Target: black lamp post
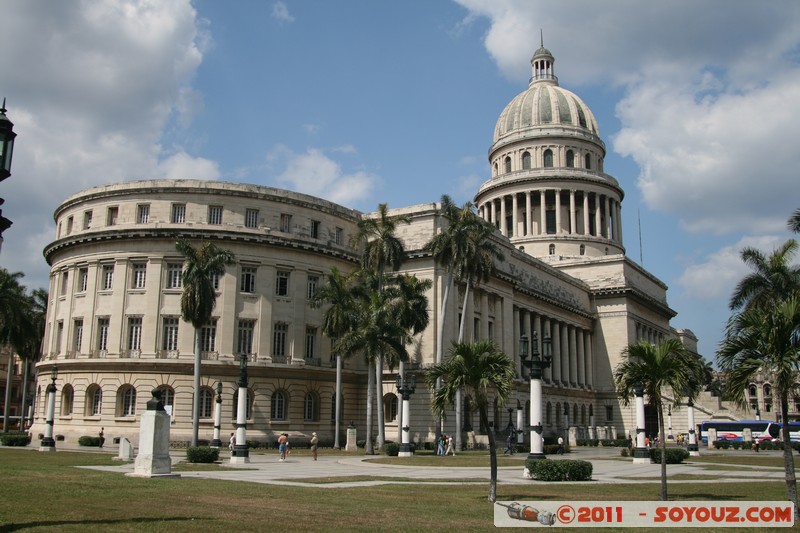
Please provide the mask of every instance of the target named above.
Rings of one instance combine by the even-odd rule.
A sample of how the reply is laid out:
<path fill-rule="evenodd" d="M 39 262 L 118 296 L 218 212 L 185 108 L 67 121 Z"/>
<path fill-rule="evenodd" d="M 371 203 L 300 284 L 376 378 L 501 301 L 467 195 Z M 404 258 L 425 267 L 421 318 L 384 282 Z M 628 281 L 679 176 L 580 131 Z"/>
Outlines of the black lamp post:
<path fill-rule="evenodd" d="M 247 354 L 241 354 L 240 365 L 240 375 L 238 385 L 237 418 L 236 427 L 237 427 L 235 445 L 231 455 L 231 463 L 249 463 L 249 449 L 246 440 L 246 428 L 248 397 L 247 386 L 248 386 L 247 365 Z"/>
<path fill-rule="evenodd" d="M 527 335 L 522 335 L 520 339 L 520 356 L 523 366 L 529 369 L 530 381 L 530 429 L 531 449 L 527 459 L 544 459 L 543 442 L 542 407 L 542 379 L 544 370 L 550 367 L 552 362 L 551 348 L 552 344 L 551 339 L 548 334 L 542 341 L 543 355 L 539 353 L 537 332 L 533 331 L 532 353 L 529 360 L 528 355 L 529 341 Z"/>
<path fill-rule="evenodd" d="M 223 387 L 222 382 L 217 382 L 217 394 L 215 403 L 214 426 L 214 434 L 209 446 L 219 448 L 223 445 L 220 438 L 221 427 L 222 391 Z"/>
<path fill-rule="evenodd" d="M 11 167 L 14 144 L 14 140 L 17 134 L 13 132 L 13 123 L 6 117 L 5 99 L 4 97 L 2 106 L 0 109 L 0 182 L 11 176 Z M 2 233 L 13 224 L 10 220 L 2 216 L 2 210 L 0 210 L 0 245 L 2 245 Z M 0 205 L 4 204 L 4 200 L 0 198 Z"/>
<path fill-rule="evenodd" d="M 55 451 L 55 441 L 53 438 L 54 415 L 55 407 L 56 382 L 58 374 L 57 366 L 53 365 L 51 372 L 51 382 L 46 389 L 47 396 L 46 419 L 45 435 L 40 444 L 39 451 Z"/>
<path fill-rule="evenodd" d="M 402 428 L 401 443 L 399 449 L 398 456 L 408 457 L 413 455 L 410 444 L 410 396 L 415 392 L 416 386 L 416 377 L 414 373 L 405 373 L 402 375 L 398 374 L 396 378 L 396 387 L 402 398 L 402 420 L 403 424 Z"/>

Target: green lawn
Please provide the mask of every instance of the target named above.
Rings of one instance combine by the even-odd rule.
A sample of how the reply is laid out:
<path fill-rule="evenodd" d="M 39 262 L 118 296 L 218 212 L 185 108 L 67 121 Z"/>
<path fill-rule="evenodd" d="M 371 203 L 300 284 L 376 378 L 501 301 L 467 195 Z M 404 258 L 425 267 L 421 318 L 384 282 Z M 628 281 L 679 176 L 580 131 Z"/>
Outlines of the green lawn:
<path fill-rule="evenodd" d="M 493 507 L 486 501 L 488 484 L 436 485 L 420 482 L 410 485 L 390 485 L 347 489 L 303 488 L 188 478 L 151 479 L 126 477 L 121 474 L 74 468 L 79 465 L 113 465 L 112 455 L 71 452 L 41 453 L 0 447 L 0 532 L 175 532 L 229 533 L 271 531 L 464 531 L 493 531 Z M 498 485 L 498 499 L 524 501 L 547 500 L 658 500 L 658 482 L 648 484 L 563 484 Z M 671 499 L 702 500 L 785 500 L 786 490 L 784 482 L 763 482 L 756 479 L 740 483 L 690 484 L 676 480 L 669 487 Z"/>

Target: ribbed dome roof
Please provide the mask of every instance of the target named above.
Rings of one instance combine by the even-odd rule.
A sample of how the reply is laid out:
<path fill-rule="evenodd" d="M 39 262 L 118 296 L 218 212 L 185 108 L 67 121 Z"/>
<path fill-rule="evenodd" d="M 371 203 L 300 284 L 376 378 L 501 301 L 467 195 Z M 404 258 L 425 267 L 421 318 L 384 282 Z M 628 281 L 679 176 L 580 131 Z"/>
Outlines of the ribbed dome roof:
<path fill-rule="evenodd" d="M 600 133 L 595 117 L 587 105 L 577 95 L 558 86 L 558 79 L 553 72 L 554 59 L 550 51 L 542 46 L 534 54 L 531 60 L 533 74 L 528 89 L 515 97 L 502 112 L 496 124 L 493 143 L 497 142 L 508 135 L 515 134 L 515 138 L 534 136 L 539 136 L 539 128 L 551 128 L 555 126 L 573 128 L 599 137 Z"/>

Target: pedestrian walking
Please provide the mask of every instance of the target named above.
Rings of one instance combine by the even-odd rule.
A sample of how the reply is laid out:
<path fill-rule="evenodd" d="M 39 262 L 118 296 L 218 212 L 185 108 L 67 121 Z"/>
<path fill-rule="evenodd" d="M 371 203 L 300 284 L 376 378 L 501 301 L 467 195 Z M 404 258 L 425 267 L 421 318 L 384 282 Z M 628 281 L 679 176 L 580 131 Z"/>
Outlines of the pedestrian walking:
<path fill-rule="evenodd" d="M 230 451 L 233 451 L 235 444 L 235 434 L 232 432 L 230 435 L 229 443 L 228 447 Z"/>
<path fill-rule="evenodd" d="M 445 454 L 445 456 L 449 454 L 451 454 L 455 457 L 454 442 L 454 438 L 451 434 L 447 439 L 447 448 Z"/>
<path fill-rule="evenodd" d="M 317 455 L 318 437 L 316 432 L 312 432 L 312 437 L 310 441 L 311 449 L 312 457 L 313 455 L 313 460 L 316 461 L 317 459 Z"/>
<path fill-rule="evenodd" d="M 564 454 L 564 440 L 562 436 L 559 436 L 557 441 L 558 445 L 558 449 L 557 452 L 560 456 Z"/>
<path fill-rule="evenodd" d="M 103 448 L 104 442 L 105 442 L 104 433 L 104 427 L 101 427 L 101 429 L 99 433 L 99 448 Z"/>

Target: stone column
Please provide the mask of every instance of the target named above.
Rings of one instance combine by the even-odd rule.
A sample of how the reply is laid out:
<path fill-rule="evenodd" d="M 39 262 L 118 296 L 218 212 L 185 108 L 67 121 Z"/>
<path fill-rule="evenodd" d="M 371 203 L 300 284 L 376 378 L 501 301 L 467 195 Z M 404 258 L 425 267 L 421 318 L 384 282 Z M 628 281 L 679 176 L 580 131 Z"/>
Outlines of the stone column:
<path fill-rule="evenodd" d="M 576 334 L 576 328 L 570 324 L 568 327 L 569 357 L 570 365 L 570 384 L 573 386 L 577 386 L 578 382 L 578 368 L 577 357 Z"/>
<path fill-rule="evenodd" d="M 611 205 L 611 199 L 607 195 L 606 200 L 606 234 L 608 239 L 612 239 L 612 228 Z"/>
<path fill-rule="evenodd" d="M 595 193 L 595 237 L 602 237 L 602 222 L 600 204 L 601 206 L 601 196 L 599 193 Z"/>
<path fill-rule="evenodd" d="M 590 218 L 589 203 L 589 195 L 588 191 L 583 191 L 583 216 L 584 234 L 589 236 L 590 232 L 590 223 L 589 216 Z"/>
<path fill-rule="evenodd" d="M 550 319 L 545 319 L 545 330 L 550 331 L 552 343 L 552 353 L 553 357 L 551 369 L 552 369 L 552 379 L 555 384 L 559 384 L 562 380 L 561 373 L 561 358 L 562 360 L 560 337 L 560 329 L 557 321 L 553 321 L 552 326 Z"/>
<path fill-rule="evenodd" d="M 546 234 L 546 190 L 542 189 L 539 191 L 540 195 L 540 225 L 538 234 L 542 235 Z"/>
<path fill-rule="evenodd" d="M 533 214 L 531 196 L 530 190 L 525 192 L 526 204 L 525 231 L 525 235 L 532 235 L 533 231 Z"/>
<path fill-rule="evenodd" d="M 586 384 L 589 389 L 593 388 L 593 358 L 592 335 L 591 331 L 587 331 L 584 336 L 585 346 L 584 345 L 586 374 Z"/>
<path fill-rule="evenodd" d="M 516 191 L 512 196 L 512 228 L 509 236 L 516 237 L 519 231 L 518 226 L 518 197 Z"/>
<path fill-rule="evenodd" d="M 556 231 L 557 236 L 562 232 L 561 217 L 561 202 L 560 195 L 561 189 L 555 189 L 555 197 Z"/>
<path fill-rule="evenodd" d="M 570 379 L 570 354 L 569 347 L 568 328 L 567 324 L 561 323 L 559 325 L 560 344 L 561 346 L 561 360 L 562 364 L 561 373 L 561 381 L 564 386 L 568 386 Z"/>
<path fill-rule="evenodd" d="M 507 218 L 506 207 L 506 201 L 505 196 L 501 196 L 500 201 L 500 227 L 502 235 L 508 237 L 508 231 L 506 219 Z"/>
<path fill-rule="evenodd" d="M 576 193 L 575 189 L 570 189 L 570 226 L 569 233 L 573 234 L 577 233 L 576 224 Z"/>
<path fill-rule="evenodd" d="M 577 335 L 576 343 L 577 351 L 577 378 L 578 386 L 582 387 L 586 386 L 585 362 L 584 339 L 584 334 L 583 329 L 577 328 Z"/>

